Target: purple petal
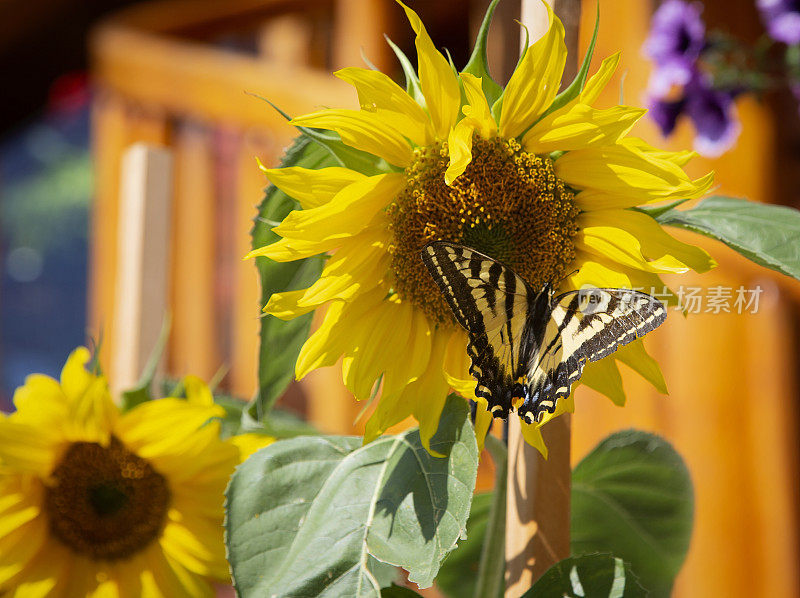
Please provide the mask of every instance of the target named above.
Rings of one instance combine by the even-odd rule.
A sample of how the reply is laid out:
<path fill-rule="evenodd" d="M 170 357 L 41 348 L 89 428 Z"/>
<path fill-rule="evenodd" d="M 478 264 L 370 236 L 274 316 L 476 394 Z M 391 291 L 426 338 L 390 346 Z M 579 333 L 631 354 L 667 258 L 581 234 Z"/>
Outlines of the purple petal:
<path fill-rule="evenodd" d="M 770 36 L 789 45 L 800 43 L 800 0 L 758 0 L 757 5 L 760 10 L 762 19 Z"/>
<path fill-rule="evenodd" d="M 666 0 L 653 15 L 650 34 L 644 45 L 645 54 L 659 65 L 663 65 L 671 62 L 678 61 L 690 64 L 697 60 L 705 44 L 705 26 L 700 16 L 702 6 L 694 3 L 690 4 L 681 0 Z"/>
<path fill-rule="evenodd" d="M 701 154 L 710 157 L 717 157 L 732 147 L 735 143 L 741 130 L 740 124 L 736 116 L 734 103 L 731 94 L 718 90 L 713 89 L 703 80 L 698 77 L 686 87 L 686 113 L 691 118 L 696 130 L 694 145 L 696 150 Z"/>
<path fill-rule="evenodd" d="M 648 114 L 651 118 L 659 127 L 663 136 L 667 136 L 671 134 L 675 128 L 677 119 L 683 111 L 685 106 L 685 100 L 681 99 L 676 101 L 668 101 L 661 99 L 655 99 L 650 102 Z"/>
<path fill-rule="evenodd" d="M 695 66 L 682 60 L 674 60 L 658 67 L 652 71 L 648 84 L 647 91 L 649 95 L 654 97 L 663 98 L 669 94 L 673 87 L 678 86 L 683 87 L 692 79 L 695 74 Z"/>

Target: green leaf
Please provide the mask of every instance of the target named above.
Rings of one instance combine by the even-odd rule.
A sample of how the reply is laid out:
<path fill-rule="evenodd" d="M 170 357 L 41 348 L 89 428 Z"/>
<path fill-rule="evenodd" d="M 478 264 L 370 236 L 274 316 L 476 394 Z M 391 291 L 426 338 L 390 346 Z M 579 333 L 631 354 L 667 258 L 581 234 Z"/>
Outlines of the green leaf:
<path fill-rule="evenodd" d="M 171 326 L 171 318 L 167 313 L 164 317 L 158 339 L 149 356 L 139 380 L 137 382 L 136 387 L 121 392 L 121 411 L 128 411 L 137 405 L 153 399 L 151 389 L 152 384 L 158 364 L 160 361 L 168 340 Z"/>
<path fill-rule="evenodd" d="M 593 554 L 564 559 L 547 570 L 544 574 L 521 598 L 644 598 L 647 594 L 627 565 L 620 559 L 607 554 Z"/>
<path fill-rule="evenodd" d="M 491 77 L 488 71 L 487 44 L 488 40 L 488 35 L 493 15 L 499 0 L 493 0 L 488 7 L 479 30 L 472 55 L 462 72 L 468 73 L 481 78 L 481 85 L 489 106 L 493 105 L 495 101 L 499 98 L 503 91 L 502 87 L 495 82 Z"/>
<path fill-rule="evenodd" d="M 600 552 L 611 553 L 627 562 L 653 597 L 668 596 L 675 578 L 686 556 L 693 524 L 693 492 L 689 473 L 682 459 L 669 443 L 655 435 L 633 429 L 613 434 L 604 440 L 575 467 L 572 479 L 572 554 L 577 555 Z"/>
<path fill-rule="evenodd" d="M 236 589 L 242 596 L 379 596 L 381 583 L 375 577 L 378 561 L 406 568 L 409 579 L 423 587 L 430 586 L 444 557 L 464 535 L 476 477 L 478 457 L 477 445 L 464 400 L 453 396 L 447 400 L 438 431 L 431 441 L 431 448 L 448 457 L 434 458 L 423 448 L 417 428 L 396 436 L 384 436 L 363 447 L 359 437 L 303 437 L 276 442 L 256 453 L 236 470 L 227 490 L 226 523 L 228 554 Z"/>
<path fill-rule="evenodd" d="M 486 534 L 486 530 L 493 497 L 493 492 L 482 492 L 474 495 L 466 527 L 466 540 L 459 543 L 457 550 L 453 551 L 444 561 L 436 578 L 436 584 L 439 590 L 448 597 L 457 598 L 472 595 L 476 586 L 482 547 Z"/>
<path fill-rule="evenodd" d="M 693 231 L 721 241 L 753 262 L 800 280 L 800 211 L 787 207 L 757 203 L 742 199 L 719 196 L 713 196 L 703 200 L 693 208 L 682 211 L 673 209 L 657 217 L 660 223 Z"/>

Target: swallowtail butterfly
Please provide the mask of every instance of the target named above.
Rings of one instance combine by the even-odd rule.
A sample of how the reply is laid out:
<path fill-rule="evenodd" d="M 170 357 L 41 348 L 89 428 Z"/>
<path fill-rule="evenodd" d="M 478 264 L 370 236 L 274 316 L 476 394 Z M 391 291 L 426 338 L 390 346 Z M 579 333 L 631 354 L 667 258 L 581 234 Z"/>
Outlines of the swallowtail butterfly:
<path fill-rule="evenodd" d="M 494 416 L 504 418 L 516 407 L 520 417 L 529 423 L 540 421 L 545 412 L 554 413 L 558 399 L 569 397 L 571 385 L 581 377 L 586 362 L 600 359 L 658 327 L 666 319 L 666 309 L 660 301 L 645 293 L 620 288 L 595 288 L 572 291 L 557 295 L 549 282 L 537 291 L 511 269 L 497 261 L 468 247 L 437 240 L 422 249 L 422 259 L 440 288 L 458 323 L 467 330 L 469 338 L 467 349 L 471 362 L 469 371 L 477 380 L 476 395 L 487 399 L 489 408 Z"/>

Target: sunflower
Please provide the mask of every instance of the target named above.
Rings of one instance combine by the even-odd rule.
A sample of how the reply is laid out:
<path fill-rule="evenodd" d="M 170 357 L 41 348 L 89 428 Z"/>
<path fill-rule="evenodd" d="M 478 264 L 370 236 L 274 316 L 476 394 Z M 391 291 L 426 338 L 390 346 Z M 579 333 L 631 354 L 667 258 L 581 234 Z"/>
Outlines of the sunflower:
<path fill-rule="evenodd" d="M 185 379 L 187 399 L 169 398 L 146 402 L 122 414 L 112 402 L 105 379 L 85 371 L 90 352 L 81 346 L 70 355 L 58 381 L 43 375 L 31 375 L 13 396 L 17 411 L 0 419 L 0 594 L 8 596 L 60 596 L 147 597 L 214 596 L 209 581 L 229 579 L 223 540 L 223 493 L 231 473 L 253 444 L 249 438 L 228 442 L 219 438 L 219 422 L 208 421 L 225 413 L 214 404 L 210 391 L 197 377 Z"/>
<path fill-rule="evenodd" d="M 343 356 L 343 381 L 359 400 L 370 396 L 379 380 L 382 390 L 377 408 L 366 424 L 366 442 L 411 415 L 419 422 L 422 439 L 427 442 L 435 431 L 445 399 L 451 389 L 481 404 L 475 428 L 484 433 L 491 419 L 484 400 L 474 396 L 475 380 L 468 374 L 467 333 L 457 324 L 419 256 L 422 247 L 430 241 L 445 240 L 470 246 L 512 267 L 536 289 L 547 281 L 561 281 L 562 291 L 591 286 L 663 289 L 659 274 L 709 270 L 715 264 L 705 251 L 672 238 L 648 214 L 631 208 L 644 204 L 701 197 L 712 185 L 712 174 L 693 181 L 681 169 L 694 154 L 662 152 L 626 134 L 647 111 L 626 105 L 598 108 L 593 105 L 617 68 L 619 54 L 607 58 L 571 101 L 555 103 L 566 59 L 564 27 L 548 6 L 549 28 L 544 36 L 526 48 L 504 90 L 491 80 L 475 58 L 486 49 L 482 41 L 466 70 L 458 74 L 434 45 L 416 13 L 401 3 L 416 35 L 418 69 L 406 91 L 381 72 L 349 67 L 334 74 L 356 88 L 361 110 L 327 109 L 292 119 L 294 125 L 335 131 L 345 144 L 376 156 L 384 171 L 371 176 L 343 167 L 312 169 L 293 167 L 265 170 L 270 181 L 302 205 L 272 230 L 283 238 L 248 254 L 286 262 L 322 253 L 330 255 L 319 279 L 308 289 L 274 294 L 263 310 L 286 320 L 328 304 L 324 320 L 303 346 L 295 367 L 298 380 L 316 368 L 333 365 Z M 666 392 L 660 370 L 639 341 L 587 368 L 583 381 L 621 402 L 605 381 L 616 374 L 618 358 Z M 574 406 L 571 397 L 538 424 L 522 424 L 526 440 L 544 452 L 539 426 Z"/>

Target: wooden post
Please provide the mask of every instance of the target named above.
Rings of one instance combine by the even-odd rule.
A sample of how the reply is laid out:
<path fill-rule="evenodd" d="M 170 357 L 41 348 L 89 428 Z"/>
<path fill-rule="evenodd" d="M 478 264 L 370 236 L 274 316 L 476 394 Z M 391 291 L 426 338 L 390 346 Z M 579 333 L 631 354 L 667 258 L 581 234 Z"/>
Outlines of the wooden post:
<path fill-rule="evenodd" d="M 167 308 L 170 231 L 169 220 L 171 205 L 171 155 L 168 150 L 137 143 L 126 150 L 122 162 L 117 254 L 117 272 L 113 331 L 114 337 L 110 381 L 115 398 L 120 396 L 120 391 L 130 388 L 136 384 L 160 334 Z"/>
<path fill-rule="evenodd" d="M 570 555 L 570 506 L 571 484 L 570 453 L 571 434 L 570 415 L 563 415 L 541 428 L 549 450 L 549 460 L 543 459 L 537 450 L 528 445 L 522 437 L 519 419 L 513 414 L 509 420 L 508 471 L 506 525 L 506 598 L 517 598 L 528 590 L 531 586 L 549 567 Z M 580 0 L 555 0 L 554 9 L 564 22 L 569 57 L 564 79 L 569 83 L 576 72 L 577 36 L 580 13 Z M 529 28 L 532 40 L 541 36 L 547 28 L 547 16 L 540 0 L 522 0 L 520 21 Z"/>

